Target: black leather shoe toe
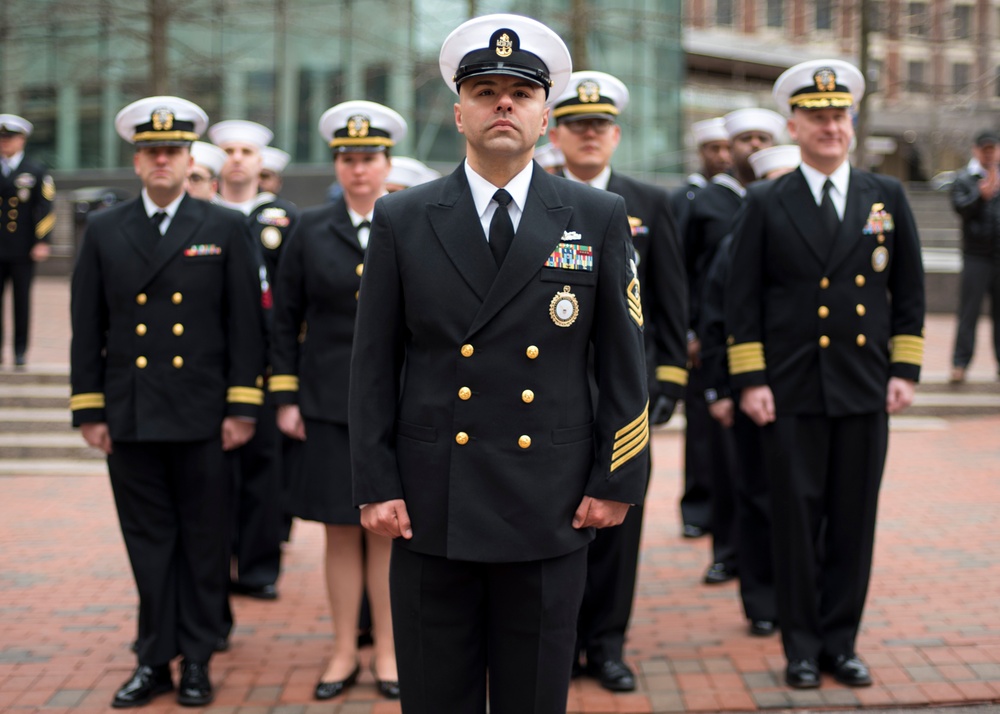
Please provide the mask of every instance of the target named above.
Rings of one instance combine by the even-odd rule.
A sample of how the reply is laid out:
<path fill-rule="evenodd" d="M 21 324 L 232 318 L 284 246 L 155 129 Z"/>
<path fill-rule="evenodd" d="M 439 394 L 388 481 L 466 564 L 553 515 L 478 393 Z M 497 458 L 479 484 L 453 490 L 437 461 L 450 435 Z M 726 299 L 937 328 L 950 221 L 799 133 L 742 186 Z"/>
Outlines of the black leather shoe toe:
<path fill-rule="evenodd" d="M 682 536 L 685 538 L 698 538 L 704 536 L 709 532 L 703 527 L 691 524 L 684 524 L 682 531 Z"/>
<path fill-rule="evenodd" d="M 763 619 L 761 620 L 751 620 L 749 624 L 749 631 L 752 636 L 764 637 L 772 635 L 777 631 L 776 621 Z"/>
<path fill-rule="evenodd" d="M 112 707 L 117 708 L 135 707 L 145 705 L 155 696 L 171 691 L 173 687 L 169 665 L 162 665 L 154 667 L 146 665 L 139 665 L 128 680 L 120 688 L 116 693 L 112 702 Z"/>
<path fill-rule="evenodd" d="M 209 676 L 208 664 L 185 661 L 182 664 L 180 681 L 177 698 L 178 703 L 184 706 L 203 706 L 212 702 L 214 695 Z"/>
<path fill-rule="evenodd" d="M 274 600 L 278 599 L 278 592 L 275 584 L 255 585 L 245 585 L 234 581 L 231 585 L 231 592 L 256 599 L 265 600 Z"/>
<path fill-rule="evenodd" d="M 798 689 L 803 689 L 816 688 L 820 686 L 820 676 L 818 664 L 814 660 L 804 659 L 789 662 L 786 669 L 785 678 L 786 683 L 791 687 Z"/>
<path fill-rule="evenodd" d="M 729 568 L 723 563 L 713 563 L 708 569 L 705 574 L 703 580 L 704 584 L 720 584 L 732 580 L 736 577 L 736 573 L 735 569 Z"/>
<path fill-rule="evenodd" d="M 847 686 L 856 687 L 863 687 L 872 685 L 872 679 L 868 668 L 862 660 L 855 655 L 841 655 L 832 659 L 832 661 L 820 660 L 824 670 L 830 672 L 836 681 Z"/>
<path fill-rule="evenodd" d="M 213 648 L 215 652 L 227 652 L 230 648 L 230 642 L 227 637 L 219 636 L 213 644 Z"/>
<path fill-rule="evenodd" d="M 360 665 L 355 667 L 351 674 L 343 680 L 328 682 L 320 681 L 316 686 L 314 693 L 314 698 L 318 700 L 326 700 L 331 699 L 341 694 L 348 688 L 356 683 L 360 669 Z"/>
<path fill-rule="evenodd" d="M 588 664 L 588 674 L 596 679 L 603 688 L 615 692 L 625 692 L 632 691 L 636 688 L 635 676 L 632 670 L 621 660 L 608 660 L 592 665 Z"/>

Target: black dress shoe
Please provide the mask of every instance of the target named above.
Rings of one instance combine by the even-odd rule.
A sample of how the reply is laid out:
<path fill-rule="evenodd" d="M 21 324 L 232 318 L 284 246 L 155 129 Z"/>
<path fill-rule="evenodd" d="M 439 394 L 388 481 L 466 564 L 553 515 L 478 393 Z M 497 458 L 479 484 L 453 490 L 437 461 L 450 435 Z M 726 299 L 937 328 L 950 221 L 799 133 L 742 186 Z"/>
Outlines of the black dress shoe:
<path fill-rule="evenodd" d="M 336 697 L 355 684 L 360 670 L 360 665 L 357 665 L 348 677 L 343 680 L 331 682 L 325 682 L 321 680 L 316 686 L 314 693 L 315 700 L 327 700 Z"/>
<path fill-rule="evenodd" d="M 214 695 L 209 676 L 208 664 L 185 661 L 182 664 L 180 681 L 177 698 L 178 703 L 185 706 L 203 706 L 212 702 Z"/>
<path fill-rule="evenodd" d="M 230 588 L 233 593 L 257 599 L 266 600 L 274 600 L 278 599 L 278 592 L 274 584 L 268 584 L 256 586 L 246 585 L 236 582 L 232 582 Z"/>
<path fill-rule="evenodd" d="M 713 563 L 708 569 L 705 574 L 703 580 L 704 584 L 719 584 L 727 582 L 735 578 L 737 574 L 735 570 L 727 567 L 724 563 Z"/>
<path fill-rule="evenodd" d="M 700 526 L 689 524 L 684 524 L 682 530 L 682 536 L 685 538 L 698 538 L 707 534 L 708 530 Z"/>
<path fill-rule="evenodd" d="M 588 664 L 587 670 L 588 674 L 596 679 L 602 687 L 610 691 L 621 692 L 633 691 L 636 686 L 634 673 L 622 660 L 607 660 L 599 663 Z"/>
<path fill-rule="evenodd" d="M 216 652 L 225 652 L 229 650 L 230 646 L 230 642 L 227 637 L 219 636 L 215 641 L 213 645 L 213 650 Z"/>
<path fill-rule="evenodd" d="M 399 699 L 400 695 L 399 684 L 397 680 L 383 680 L 379 678 L 375 665 L 374 657 L 371 664 L 371 671 L 375 680 L 376 688 L 379 694 L 388 699 Z"/>
<path fill-rule="evenodd" d="M 847 686 L 856 687 L 863 687 L 872 685 L 872 680 L 869 670 L 863 661 L 855 655 L 840 655 L 832 659 L 822 658 L 820 662 L 824 670 L 832 674 L 836 681 Z"/>
<path fill-rule="evenodd" d="M 820 686 L 820 674 L 818 665 L 816 661 L 808 659 L 790 661 L 786 667 L 785 680 L 789 686 L 798 689 L 803 689 L 816 688 Z"/>
<path fill-rule="evenodd" d="M 753 636 L 764 637 L 772 635 L 777 631 L 776 621 L 763 619 L 765 620 L 751 620 L 749 624 L 749 633 Z"/>
<path fill-rule="evenodd" d="M 167 664 L 154 667 L 146 665 L 139 665 L 128 680 L 120 688 L 115 694 L 111 705 L 115 708 L 122 708 L 139 706 L 147 704 L 154 696 L 171 691 L 173 687 L 169 666 Z"/>
<path fill-rule="evenodd" d="M 15 361 L 14 363 L 16 368 L 21 368 L 23 369 L 26 365 L 26 359 L 24 353 L 20 353 L 15 355 Z"/>

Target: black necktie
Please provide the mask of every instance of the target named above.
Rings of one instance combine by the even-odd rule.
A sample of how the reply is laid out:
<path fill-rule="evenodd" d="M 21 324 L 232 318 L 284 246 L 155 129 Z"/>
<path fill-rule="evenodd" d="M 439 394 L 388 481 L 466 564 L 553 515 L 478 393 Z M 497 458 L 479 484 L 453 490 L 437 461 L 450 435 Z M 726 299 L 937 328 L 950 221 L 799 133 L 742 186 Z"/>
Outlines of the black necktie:
<path fill-rule="evenodd" d="M 824 182 L 823 191 L 820 207 L 821 220 L 827 235 L 830 240 L 834 240 L 839 231 L 841 220 L 834 205 L 830 193 L 833 186 L 832 182 L 829 178 Z"/>
<path fill-rule="evenodd" d="M 505 189 L 498 189 L 492 198 L 499 204 L 491 220 L 489 231 L 489 239 L 490 249 L 499 268 L 502 264 L 514 238 L 514 227 L 508 211 L 508 205 L 512 200 L 511 196 Z"/>
<path fill-rule="evenodd" d="M 151 222 L 153 226 L 159 234 L 161 223 L 165 220 L 167 216 L 166 212 L 161 211 L 153 214 L 150 218 Z"/>

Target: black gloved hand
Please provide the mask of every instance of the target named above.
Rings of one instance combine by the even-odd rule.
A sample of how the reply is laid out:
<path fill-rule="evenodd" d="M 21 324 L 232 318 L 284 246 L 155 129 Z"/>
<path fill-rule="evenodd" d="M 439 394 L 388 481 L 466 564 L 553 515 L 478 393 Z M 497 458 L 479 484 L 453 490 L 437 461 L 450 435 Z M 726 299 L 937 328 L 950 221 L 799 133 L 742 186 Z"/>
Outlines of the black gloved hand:
<path fill-rule="evenodd" d="M 650 422 L 654 425 L 663 424 L 669 421 L 674 411 L 677 399 L 663 395 L 658 395 L 650 410 Z"/>

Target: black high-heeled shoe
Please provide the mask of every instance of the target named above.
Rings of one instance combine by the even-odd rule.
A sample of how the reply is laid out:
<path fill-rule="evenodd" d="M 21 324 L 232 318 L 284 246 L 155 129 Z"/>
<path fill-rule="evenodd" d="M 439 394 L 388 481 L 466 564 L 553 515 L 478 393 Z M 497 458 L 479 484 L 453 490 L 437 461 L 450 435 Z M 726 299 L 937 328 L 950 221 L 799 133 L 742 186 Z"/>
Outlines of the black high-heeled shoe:
<path fill-rule="evenodd" d="M 315 700 L 327 700 L 335 697 L 341 694 L 356 683 L 360 670 L 360 664 L 358 664 L 347 678 L 339 681 L 327 682 L 320 680 L 316 686 L 314 693 Z"/>
<path fill-rule="evenodd" d="M 371 663 L 371 671 L 375 680 L 376 688 L 379 694 L 388 699 L 399 699 L 400 695 L 399 682 L 395 680 L 383 680 L 379 678 L 376 667 L 374 657 Z"/>

